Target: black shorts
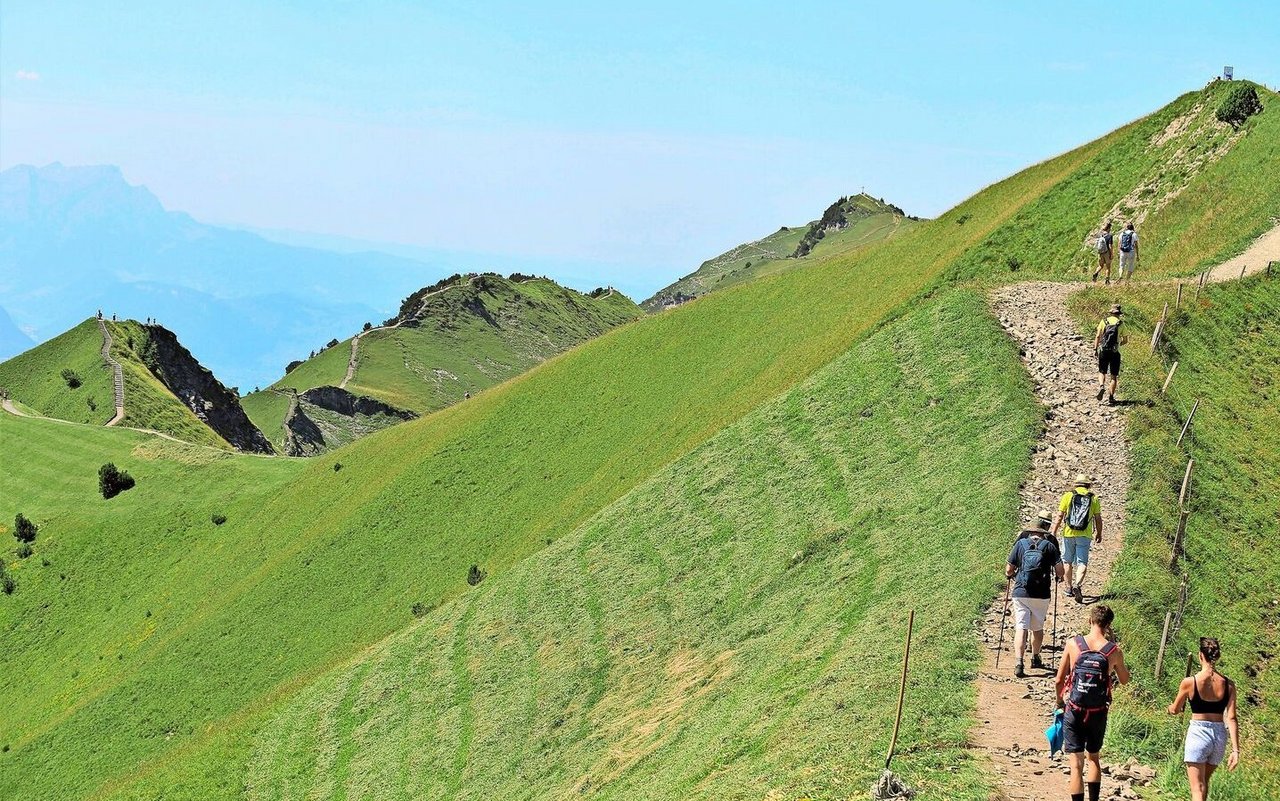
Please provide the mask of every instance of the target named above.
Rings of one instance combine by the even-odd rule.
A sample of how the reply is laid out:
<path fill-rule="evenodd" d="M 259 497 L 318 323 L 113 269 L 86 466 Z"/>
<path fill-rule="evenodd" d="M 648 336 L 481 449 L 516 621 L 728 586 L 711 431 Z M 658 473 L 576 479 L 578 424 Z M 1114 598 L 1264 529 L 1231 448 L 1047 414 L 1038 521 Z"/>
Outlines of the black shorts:
<path fill-rule="evenodd" d="M 1108 713 L 1104 710 L 1086 711 L 1067 707 L 1063 719 L 1064 753 L 1100 753 L 1106 730 Z"/>
<path fill-rule="evenodd" d="M 1121 364 L 1121 355 L 1119 350 L 1110 351 L 1105 350 L 1099 351 L 1098 358 L 1098 372 L 1104 375 L 1109 373 L 1112 377 L 1119 376 Z"/>

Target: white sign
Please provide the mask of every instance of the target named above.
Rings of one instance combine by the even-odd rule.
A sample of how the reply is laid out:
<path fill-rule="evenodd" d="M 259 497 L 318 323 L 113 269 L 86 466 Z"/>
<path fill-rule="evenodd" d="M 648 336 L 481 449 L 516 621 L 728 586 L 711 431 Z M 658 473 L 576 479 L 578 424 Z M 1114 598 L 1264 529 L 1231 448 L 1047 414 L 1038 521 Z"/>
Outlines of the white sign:
<path fill-rule="evenodd" d="M 1233 79 L 1233 66 L 1225 66 L 1223 71 L 1223 75 L 1224 79 L 1228 81 Z"/>

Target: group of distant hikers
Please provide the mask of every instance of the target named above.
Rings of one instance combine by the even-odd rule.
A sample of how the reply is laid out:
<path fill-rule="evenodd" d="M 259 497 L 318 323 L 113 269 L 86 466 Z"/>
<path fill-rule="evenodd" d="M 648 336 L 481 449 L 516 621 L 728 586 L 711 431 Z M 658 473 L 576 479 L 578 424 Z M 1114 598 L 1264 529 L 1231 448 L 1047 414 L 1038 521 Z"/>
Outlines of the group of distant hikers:
<path fill-rule="evenodd" d="M 1117 283 L 1126 278 L 1132 279 L 1139 257 L 1139 238 L 1133 222 L 1128 222 L 1121 234 L 1117 243 L 1112 233 L 1112 222 L 1106 221 L 1095 243 L 1095 248 L 1098 255 L 1098 265 L 1092 276 L 1092 280 L 1096 281 L 1101 273 L 1105 272 L 1105 284 L 1109 285 L 1111 281 L 1114 252 L 1117 244 L 1120 252 L 1120 266 Z"/>
<path fill-rule="evenodd" d="M 1103 522 L 1101 505 L 1088 475 L 1079 474 L 1072 488 L 1062 496 L 1056 516 L 1042 509 L 1033 528 L 1020 532 L 1004 566 L 1015 624 L 1014 651 L 1018 659 L 1013 674 L 1020 679 L 1027 675 L 1024 660 L 1030 639 L 1031 669 L 1045 669 L 1041 654 L 1050 601 L 1056 602 L 1054 583 L 1062 585 L 1060 593 L 1085 604 L 1083 589 L 1091 545 L 1103 541 Z M 1110 629 L 1115 615 L 1107 605 L 1095 604 L 1089 614 L 1089 633 L 1069 638 L 1064 645 L 1055 678 L 1055 696 L 1061 709 L 1062 749 L 1070 760 L 1069 794 L 1072 801 L 1084 801 L 1087 789 L 1089 801 L 1099 801 L 1101 790 L 1100 753 L 1107 726 L 1112 686 L 1129 682 L 1130 674 L 1123 652 Z M 1189 703 L 1193 715 L 1185 738 L 1184 757 L 1193 801 L 1207 800 L 1211 775 L 1226 757 L 1228 768 L 1235 768 L 1239 755 L 1235 684 L 1216 670 L 1221 648 L 1216 638 L 1201 638 L 1199 645 L 1200 671 L 1184 679 L 1168 712 L 1178 716 Z"/>

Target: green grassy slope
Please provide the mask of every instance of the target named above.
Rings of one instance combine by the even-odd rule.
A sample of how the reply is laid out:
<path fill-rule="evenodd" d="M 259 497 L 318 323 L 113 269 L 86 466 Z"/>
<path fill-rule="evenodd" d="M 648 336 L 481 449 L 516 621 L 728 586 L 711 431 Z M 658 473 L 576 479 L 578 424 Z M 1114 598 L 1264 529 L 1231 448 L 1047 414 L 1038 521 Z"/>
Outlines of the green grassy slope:
<path fill-rule="evenodd" d="M 103 425 L 115 415 L 111 372 L 100 353 L 103 342 L 100 329 L 95 320 L 87 320 L 58 336 L 0 364 L 0 388 L 6 389 L 12 397 L 41 415 L 83 423 Z M 71 369 L 81 378 L 82 386 L 72 390 L 61 375 L 62 369 Z"/>
<path fill-rule="evenodd" d="M 303 685 L 308 677 L 406 625 L 412 603 L 436 604 L 465 591 L 468 565 L 482 564 L 495 579 L 516 562 L 557 539 L 726 426 L 835 358 L 988 232 L 979 224 L 961 230 L 926 223 L 877 247 L 711 295 L 697 304 L 617 329 L 463 404 L 361 440 L 341 452 L 342 471 L 333 471 L 334 456 L 322 457 L 250 515 L 229 520 L 220 530 L 222 550 L 201 584 L 203 603 L 198 610 L 174 610 L 170 637 L 153 639 L 134 659 L 113 665 L 112 675 L 77 694 L 75 706 L 56 715 L 16 715 L 13 696 L 0 696 L 0 728 L 12 732 L 11 773 L 34 798 L 85 794 L 99 786 L 108 791 L 140 770 L 149 774 L 158 759 L 184 762 L 216 732 Z M 1076 168 L 1095 146 L 1089 146 L 1003 181 L 967 203 L 992 226 Z M 60 655 L 72 671 L 95 656 L 68 649 Z M 80 624 L 69 609 L 59 623 L 73 642 Z M 163 583 L 132 588 L 145 596 L 167 592 Z M 111 536 L 111 531 L 83 529 L 80 538 Z M 864 272 L 878 277 L 872 285 L 855 279 Z M 105 739 L 95 734 L 106 729 L 120 734 Z M 40 691 L 58 693 L 57 681 Z"/>
<path fill-rule="evenodd" d="M 542 278 L 517 282 L 492 274 L 455 285 L 427 299 L 418 319 L 393 328 L 373 330 L 360 338 L 356 372 L 346 389 L 356 394 L 370 396 L 400 408 L 423 413 L 434 411 L 507 380 L 554 355 L 641 315 L 638 307 L 619 292 L 595 299 Z M 317 386 L 338 385 L 346 375 L 352 347 L 348 339 L 306 361 L 266 390 L 246 396 L 244 404 L 254 422 L 276 442 L 283 441 L 282 425 L 288 404 L 280 405 L 278 390 L 305 390 Z"/>
<path fill-rule="evenodd" d="M 165 579 L 101 588 L 72 608 L 50 604 L 48 629 L 62 632 L 40 659 L 58 660 L 64 674 L 33 677 L 31 686 L 0 685 L 0 725 L 13 746 L 0 757 L 0 797 L 217 798 L 295 782 L 338 797 L 381 754 L 403 769 L 376 786 L 409 797 L 442 766 L 447 789 L 497 781 L 480 767 L 504 738 L 522 738 L 540 787 L 564 787 L 581 767 L 619 796 L 650 779 L 687 796 L 705 785 L 728 795 L 750 793 L 777 774 L 779 787 L 856 788 L 868 769 L 866 745 L 840 740 L 839 728 L 883 734 L 885 687 L 833 678 L 840 699 L 799 666 L 855 665 L 863 641 L 824 637 L 823 624 L 854 635 L 914 590 L 939 607 L 976 613 L 984 593 L 970 560 L 999 540 L 956 539 L 965 567 L 911 584 L 897 546 L 944 511 L 969 508 L 945 478 L 961 470 L 1001 531 L 1017 504 L 1005 478 L 1025 468 L 1027 397 L 1013 352 L 983 345 L 991 326 L 971 297 L 944 289 L 969 253 L 1014 220 L 1030 241 L 1052 241 L 1058 218 L 1031 225 L 1020 214 L 1147 131 L 1139 123 L 990 187 L 945 216 L 881 243 L 740 286 L 611 332 L 461 405 L 377 434 L 313 462 L 218 529 L 217 550 L 183 557 L 194 605 L 169 608 L 164 629 L 115 662 L 73 646 L 95 636 L 76 615 L 83 604 L 113 605 L 120 594 L 147 605 L 176 592 Z M 416 698 L 418 687 L 387 682 L 399 676 L 438 675 L 434 659 L 448 659 L 456 704 L 424 703 L 422 713 L 445 749 L 404 765 L 381 731 L 403 725 L 388 698 Z M 931 727 L 907 732 L 905 755 L 945 797 L 985 797 L 971 766 L 926 772 L 934 753 L 952 754 L 970 702 L 927 707 Z M 548 625 L 600 631 L 579 660 L 537 650 L 533 677 L 510 669 L 512 648 L 528 647 L 543 603 L 560 612 Z M 582 568 L 564 559 L 541 578 L 533 566 L 572 553 L 606 572 L 628 562 L 610 552 L 650 544 L 658 551 L 636 566 L 671 580 L 656 590 L 617 571 L 565 586 Z M 757 552 L 809 555 L 791 570 L 826 566 L 849 579 L 850 603 L 833 624 L 828 611 L 843 600 L 780 574 L 777 559 L 750 557 Z M 306 741 L 251 737 L 261 720 L 306 720 L 297 693 L 325 702 L 313 763 L 300 758 Z M 766 591 L 756 607 L 746 597 L 774 585 L 793 603 L 788 621 L 830 655 L 787 664 L 792 634 L 778 625 Z M 63 559 L 90 559 L 89 541 L 129 542 L 124 524 L 89 526 L 65 522 Z M 925 650 L 971 670 L 968 635 L 929 624 L 920 633 Z M 930 358 L 947 359 L 963 378 L 966 358 L 947 349 L 951 339 L 981 355 L 968 382 L 943 392 Z M 773 699 L 785 723 L 770 732 L 735 724 L 753 696 Z M 567 721 L 547 724 L 525 689 L 530 681 L 550 698 L 600 702 L 568 706 Z M 512 699 L 506 710 L 527 710 L 508 733 L 474 710 L 491 695 Z M 885 334 L 794 394 L 785 394 L 894 318 Z M 40 477 L 17 470 L 0 504 L 0 521 L 12 517 L 9 498 L 21 498 Z M 974 401 L 965 415 L 936 418 L 920 397 Z M 679 563 L 679 546 L 723 542 L 727 556 Z M 933 456 L 914 441 L 913 426 L 928 423 L 948 446 Z M 706 775 L 702 752 L 733 756 L 734 770 Z M 451 639 L 448 653 L 405 646 L 435 632 Z M 863 499 L 878 484 L 895 491 L 878 512 Z M 1133 188 L 1114 172 L 1100 190 L 1118 198 Z M 335 688 L 353 674 L 376 679 L 344 697 Z M 464 580 L 470 564 L 483 565 L 490 577 L 474 590 Z M 652 633 L 628 607 L 656 603 Z M 67 693 L 65 675 L 92 670 L 93 679 Z M 663 688 L 688 686 L 686 707 L 668 700 Z M 25 698 L 41 694 L 56 700 L 27 714 Z M 413 604 L 439 610 L 414 629 Z M 31 644 L 19 639 L 7 658 L 22 664 Z M 958 455 L 953 442 L 977 436 L 983 444 Z M 372 696 L 388 717 L 361 719 Z M 24 604 L 46 603 L 47 589 L 16 597 Z M 869 528 L 866 547 L 838 530 Z M 176 521 L 171 536 L 187 537 L 195 522 Z M 868 460 L 858 450 L 859 426 L 867 426 Z M 869 399 L 854 420 L 847 396 Z M 71 507 L 79 498 L 67 491 L 50 502 Z M 672 742 L 652 742 L 674 725 L 681 732 Z M 1206 233 L 1190 250 L 1210 247 L 1218 233 Z M 502 674 L 519 678 L 519 687 L 491 683 Z M 774 464 L 795 465 L 796 486 Z M 562 594 L 544 599 L 535 592 L 554 585 Z M 621 734 L 634 720 L 641 742 Z M 838 700 L 853 718 L 832 718 Z M 863 583 L 882 564 L 874 590 Z M 650 540 L 651 527 L 672 542 Z"/>
<path fill-rule="evenodd" d="M 797 258 L 792 257 L 806 232 L 817 221 L 795 227 L 784 227 L 761 239 L 738 246 L 705 262 L 694 272 L 663 288 L 641 304 L 648 311 L 660 311 L 665 300 L 677 295 L 700 296 L 711 291 L 722 290 L 742 282 L 805 266 L 819 256 L 827 257 L 844 253 L 903 232 L 919 222 L 903 216 L 883 202 L 864 194 L 850 197 L 844 205 L 849 221 L 849 227 L 827 231 L 808 256 Z"/>
<path fill-rule="evenodd" d="M 803 384 L 726 430 L 557 543 L 312 685 L 274 716 L 256 737 L 247 769 L 250 799 L 365 798 L 381 787 L 412 787 L 421 798 L 545 797 L 678 798 L 848 797 L 869 785 L 886 744 L 907 607 L 917 606 L 916 672 L 906 742 L 931 744 L 903 758 L 898 768 L 951 798 L 986 799 L 988 782 L 965 752 L 972 611 L 990 592 L 984 569 L 1000 560 L 988 531 L 1008 528 L 1039 415 L 1020 374 L 1004 369 L 1016 357 L 977 294 L 952 292 L 885 328 Z M 934 769 L 959 765 L 945 780 L 927 778 Z M 947 548 L 921 547 L 943 530 Z"/>
<path fill-rule="evenodd" d="M 101 356 L 102 334 L 97 320 L 90 318 L 63 334 L 0 365 L 0 386 L 8 390 L 11 396 L 43 416 L 83 423 L 104 424 L 115 415 L 111 371 Z M 231 447 L 198 418 L 153 375 L 135 351 L 133 343 L 143 341 L 142 326 L 135 321 L 107 322 L 113 341 L 112 356 L 121 364 L 125 386 L 125 417 L 121 425 L 160 431 L 188 442 L 226 449 Z M 60 374 L 64 368 L 72 368 L 81 378 L 83 385 L 75 390 L 69 388 Z M 93 398 L 96 410 L 87 405 L 88 398 Z"/>
<path fill-rule="evenodd" d="M 1215 778 L 1214 797 L 1231 801 L 1280 795 L 1280 679 L 1276 645 L 1280 640 L 1280 561 L 1273 542 L 1280 515 L 1280 279 L 1280 275 L 1209 288 L 1173 320 L 1166 358 L 1180 362 L 1168 396 L 1159 395 L 1167 362 L 1147 355 L 1151 324 L 1174 295 L 1171 287 L 1128 292 L 1127 301 L 1147 342 L 1131 348 L 1126 395 L 1155 401 L 1135 408 L 1129 419 L 1136 468 L 1130 498 L 1126 550 L 1110 582 L 1127 648 L 1138 665 L 1138 694 L 1124 706 L 1123 746 L 1166 763 L 1163 782 L 1171 792 L 1186 793 L 1180 746 L 1185 722 L 1162 715 L 1182 675 L 1184 655 L 1195 650 L 1199 636 L 1217 636 L 1223 644 L 1223 671 L 1238 683 L 1244 748 L 1241 772 Z M 1168 570 L 1172 535 L 1177 523 L 1177 497 L 1188 458 L 1195 458 L 1185 546 L 1186 558 L 1176 573 Z M 1152 674 L 1165 611 L 1177 610 L 1182 574 L 1189 578 L 1183 623 L 1171 642 L 1164 679 L 1156 683 Z M 1077 305 L 1082 320 L 1090 319 L 1110 300 L 1103 292 L 1083 295 Z M 1199 398 L 1200 402 L 1189 434 L 1180 447 L 1175 444 L 1190 407 Z"/>

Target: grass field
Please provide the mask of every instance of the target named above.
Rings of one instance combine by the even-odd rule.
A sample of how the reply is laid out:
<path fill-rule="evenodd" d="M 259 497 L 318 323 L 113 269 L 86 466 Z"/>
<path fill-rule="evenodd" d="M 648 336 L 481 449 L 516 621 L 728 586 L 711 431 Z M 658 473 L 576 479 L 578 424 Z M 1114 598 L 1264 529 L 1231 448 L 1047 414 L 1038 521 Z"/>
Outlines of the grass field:
<path fill-rule="evenodd" d="M 813 258 L 807 267 L 753 280 L 611 331 L 459 404 L 306 462 L 237 457 L 206 449 L 164 450 L 130 432 L 96 431 L 77 446 L 43 422 L 3 418 L 1 434 L 28 449 L 3 476 L 0 522 L 28 508 L 57 549 L 44 575 L 27 559 L 15 595 L 0 598 L 7 667 L 21 679 L 0 684 L 0 797 L 151 799 L 274 797 L 619 797 L 843 798 L 864 793 L 886 742 L 904 608 L 920 609 L 913 702 L 895 766 L 935 798 L 985 800 L 990 787 L 962 746 L 972 718 L 973 621 L 990 592 L 999 531 L 1009 530 L 1038 417 L 1012 346 L 1000 335 L 977 293 L 949 285 L 973 277 L 974 255 L 1012 227 L 1026 247 L 1058 240 L 1062 219 L 1026 213 L 1067 186 L 1116 199 L 1134 188 L 1130 172 L 1106 169 L 1109 148 L 1136 149 L 1152 135 L 1142 121 L 991 186 L 945 215 L 865 248 Z M 108 456 L 138 475 L 139 487 L 108 503 L 73 482 L 50 481 L 43 464 L 85 482 Z M 1191 255 L 1228 247 L 1235 236 L 1204 227 L 1178 245 Z M 1218 166 L 1265 151 L 1250 140 L 1273 136 L 1259 121 Z M 1268 212 L 1248 204 L 1239 226 L 1260 227 Z M 1092 207 L 1065 221 L 1085 232 Z M 478 587 L 466 582 L 472 564 L 488 572 Z M 64 575 L 81 577 L 66 604 Z M 224 526 L 210 524 L 215 505 L 227 511 Z M 1117 741 L 1137 747 L 1126 722 Z M 1232 191 L 1249 191 L 1243 170 Z"/>
<path fill-rule="evenodd" d="M 619 292 L 595 299 L 542 278 L 518 282 L 488 274 L 479 287 L 467 281 L 432 296 L 424 307 L 421 323 L 371 331 L 360 338 L 356 372 L 346 388 L 356 394 L 370 396 L 397 407 L 421 413 L 436 411 L 521 373 L 551 357 L 640 315 L 639 308 Z M 346 375 L 352 348 L 348 339 L 301 364 L 266 390 L 245 396 L 244 405 L 252 420 L 276 443 L 283 441 L 283 422 L 288 407 L 277 390 L 305 390 L 317 386 L 338 385 Z"/>
<path fill-rule="evenodd" d="M 1120 746 L 1165 764 L 1164 786 L 1173 793 L 1187 792 L 1180 750 L 1185 721 L 1163 715 L 1182 675 L 1185 655 L 1195 650 L 1199 636 L 1219 637 L 1223 645 L 1222 670 L 1238 683 L 1244 756 L 1239 774 L 1220 773 L 1212 797 L 1232 801 L 1280 795 L 1280 673 L 1276 664 L 1280 612 L 1280 557 L 1272 546 L 1280 513 L 1280 278 L 1256 277 L 1209 289 L 1174 318 L 1165 359 L 1148 355 L 1150 331 L 1164 303 L 1174 301 L 1173 287 L 1134 289 L 1125 296 L 1137 330 L 1148 340 L 1131 349 L 1123 395 L 1142 401 L 1129 415 L 1135 467 L 1130 497 L 1126 549 L 1110 585 L 1131 662 L 1138 665 L 1138 690 L 1127 702 Z M 1184 559 L 1176 573 L 1169 570 L 1172 534 L 1177 525 L 1177 497 L 1188 458 L 1195 458 Z M 1164 678 L 1155 682 L 1153 673 L 1165 611 L 1176 610 L 1184 573 L 1189 585 L 1182 626 L 1172 639 Z M 1097 291 L 1081 296 L 1077 306 L 1082 320 L 1092 318 L 1110 298 Z M 1158 393 L 1172 358 L 1180 363 L 1168 395 Z M 1191 406 L 1200 401 L 1188 436 L 1179 447 L 1176 441 Z"/>
<path fill-rule="evenodd" d="M 112 374 L 100 354 L 103 342 L 100 328 L 95 320 L 87 320 L 41 345 L 0 364 L 0 387 L 9 391 L 10 395 L 38 414 L 76 422 L 102 425 L 109 421 L 115 414 Z M 80 378 L 82 386 L 71 389 L 61 374 L 64 369 L 70 369 Z"/>

